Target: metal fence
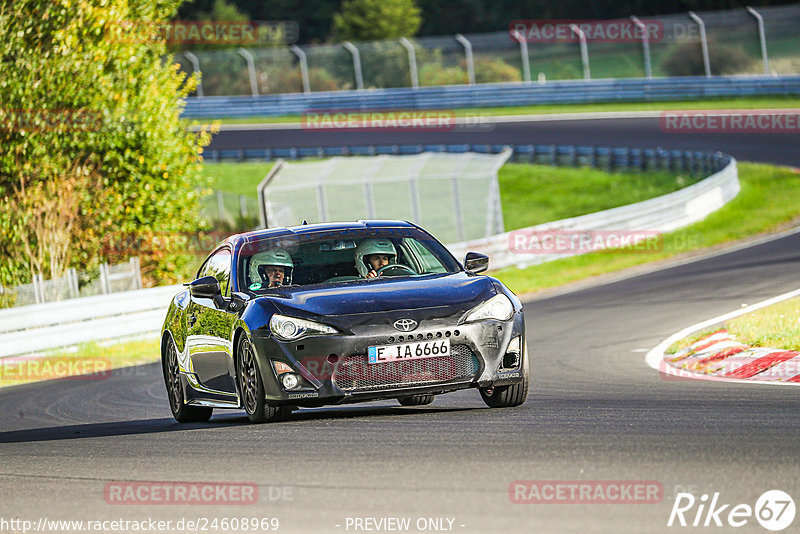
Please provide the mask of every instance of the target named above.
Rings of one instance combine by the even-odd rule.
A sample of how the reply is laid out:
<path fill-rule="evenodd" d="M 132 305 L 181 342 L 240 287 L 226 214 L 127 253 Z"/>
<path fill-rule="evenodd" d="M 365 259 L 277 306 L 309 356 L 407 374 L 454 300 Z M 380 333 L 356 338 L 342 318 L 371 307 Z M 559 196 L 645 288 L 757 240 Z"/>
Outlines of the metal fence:
<path fill-rule="evenodd" d="M 187 98 L 183 116 L 188 118 L 257 117 L 289 115 L 300 115 L 306 112 L 320 113 L 344 110 L 415 110 L 468 108 L 498 106 L 527 106 L 545 104 L 574 104 L 578 103 L 674 101 L 723 97 L 727 98 L 780 95 L 800 96 L 800 76 L 761 76 L 679 77 L 675 78 L 557 81 L 544 84 L 532 83 L 507 83 L 429 87 L 416 89 L 400 88 L 276 95 Z"/>
<path fill-rule="evenodd" d="M 656 32 L 645 32 L 645 38 L 608 39 L 594 34 L 567 33 L 564 39 L 540 39 L 525 30 L 545 21 L 509 21 L 509 31 L 491 33 L 366 42 L 248 49 L 198 50 L 178 54 L 175 58 L 187 73 L 200 71 L 203 77 L 196 96 L 268 95 L 276 94 L 509 82 L 535 82 L 597 78 L 608 79 L 700 75 L 786 75 L 800 73 L 800 3 L 794 5 L 679 14 L 649 18 L 643 22 L 657 26 Z M 619 24 L 633 24 L 626 19 Z M 610 21 L 593 21 L 602 25 Z"/>
<path fill-rule="evenodd" d="M 113 265 L 101 264 L 97 272 L 85 273 L 79 273 L 74 269 L 69 269 L 63 277 L 45 281 L 40 273 L 33 275 L 31 283 L 7 288 L 0 285 L 0 307 L 22 306 L 41 303 L 58 301 L 94 295 L 107 294 L 139 289 L 143 288 L 140 265 L 138 257 L 131 257 L 129 262 Z"/>

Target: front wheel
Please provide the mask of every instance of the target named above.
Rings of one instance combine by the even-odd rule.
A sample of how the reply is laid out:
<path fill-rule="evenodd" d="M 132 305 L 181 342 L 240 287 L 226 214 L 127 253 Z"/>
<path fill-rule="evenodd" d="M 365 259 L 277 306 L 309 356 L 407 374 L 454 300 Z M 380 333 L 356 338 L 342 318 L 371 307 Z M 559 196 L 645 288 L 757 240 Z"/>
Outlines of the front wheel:
<path fill-rule="evenodd" d="M 254 423 L 260 423 L 274 421 L 286 418 L 291 412 L 291 407 L 285 406 L 272 406 L 266 402 L 264 388 L 256 356 L 255 349 L 247 336 L 243 334 L 239 340 L 237 348 L 237 372 L 239 391 L 243 407 L 250 421 Z"/>
<path fill-rule="evenodd" d="M 527 397 L 529 386 L 529 360 L 527 348 L 525 346 L 523 357 L 523 363 L 522 370 L 523 380 L 517 384 L 506 386 L 500 386 L 485 388 L 480 388 L 480 393 L 482 398 L 486 405 L 493 408 L 510 407 L 518 406 L 524 403 Z"/>
<path fill-rule="evenodd" d="M 167 342 L 166 350 L 162 363 L 164 377 L 171 410 L 173 416 L 177 421 L 182 423 L 189 422 L 202 422 L 207 421 L 212 416 L 213 408 L 185 405 L 184 400 L 183 390 L 180 378 L 180 371 L 177 356 L 177 352 L 174 343 L 171 339 Z"/>

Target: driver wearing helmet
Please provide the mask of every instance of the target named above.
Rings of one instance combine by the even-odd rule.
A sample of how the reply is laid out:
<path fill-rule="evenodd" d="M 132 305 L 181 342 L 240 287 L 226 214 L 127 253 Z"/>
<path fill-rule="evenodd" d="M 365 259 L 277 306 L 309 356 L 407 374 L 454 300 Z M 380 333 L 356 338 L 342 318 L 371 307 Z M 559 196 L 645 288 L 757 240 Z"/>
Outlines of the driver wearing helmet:
<path fill-rule="evenodd" d="M 366 239 L 357 246 L 355 254 L 355 266 L 359 274 L 365 278 L 374 278 L 380 275 L 376 272 L 381 268 L 396 262 L 397 255 L 394 245 L 387 239 Z"/>
<path fill-rule="evenodd" d="M 250 258 L 249 275 L 251 283 L 249 289 L 254 290 L 278 287 L 292 284 L 292 278 L 293 263 L 290 255 L 285 250 L 279 249 L 275 249 L 255 254 Z"/>

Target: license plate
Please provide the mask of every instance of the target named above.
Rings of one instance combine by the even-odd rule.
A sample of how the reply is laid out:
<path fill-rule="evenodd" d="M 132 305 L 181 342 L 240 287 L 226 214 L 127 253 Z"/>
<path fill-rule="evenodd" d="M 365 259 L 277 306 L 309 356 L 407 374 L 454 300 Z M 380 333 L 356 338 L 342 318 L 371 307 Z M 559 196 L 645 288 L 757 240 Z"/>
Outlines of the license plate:
<path fill-rule="evenodd" d="M 426 358 L 446 356 L 450 354 L 450 339 L 437 339 L 432 340 L 417 342 L 375 346 L 368 347 L 368 363 L 373 364 L 401 360 L 421 359 Z"/>

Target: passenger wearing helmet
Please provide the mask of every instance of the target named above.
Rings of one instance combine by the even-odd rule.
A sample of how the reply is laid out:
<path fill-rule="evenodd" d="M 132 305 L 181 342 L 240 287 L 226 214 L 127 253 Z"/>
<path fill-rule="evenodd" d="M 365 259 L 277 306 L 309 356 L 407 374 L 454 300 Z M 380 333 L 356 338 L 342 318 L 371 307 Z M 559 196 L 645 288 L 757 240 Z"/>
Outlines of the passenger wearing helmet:
<path fill-rule="evenodd" d="M 365 278 L 373 278 L 378 276 L 377 270 L 387 265 L 395 263 L 397 255 L 393 244 L 387 239 L 366 239 L 357 246 L 355 256 L 355 266 L 359 274 Z"/>
<path fill-rule="evenodd" d="M 249 274 L 251 285 L 248 287 L 252 290 L 267 288 L 279 287 L 283 285 L 290 285 L 292 282 L 292 277 L 293 263 L 290 255 L 285 250 L 279 249 L 275 249 L 255 254 L 250 258 Z"/>

